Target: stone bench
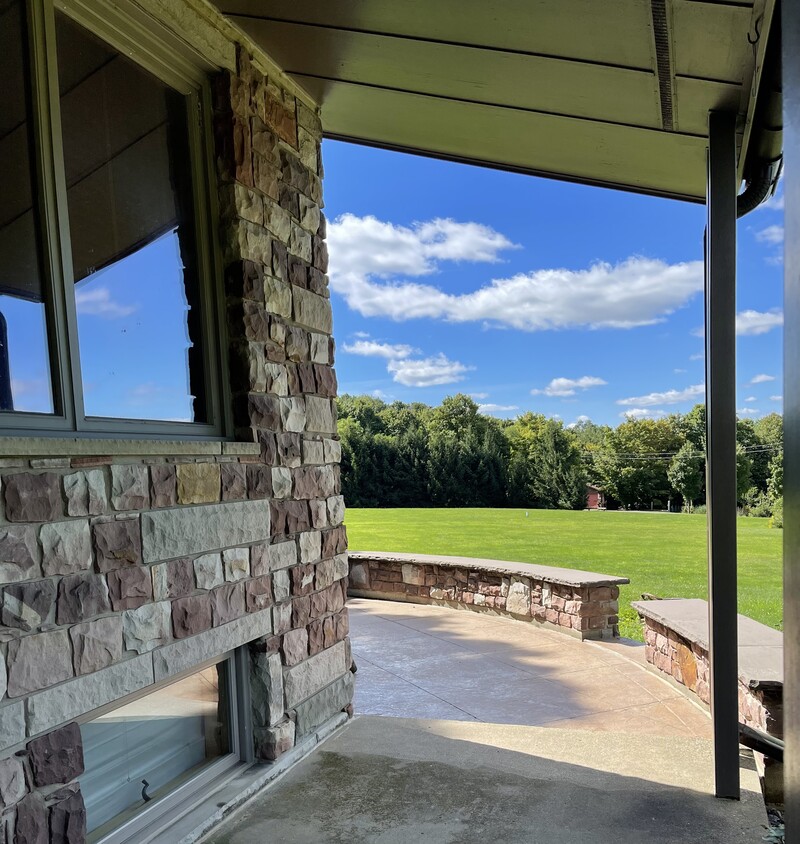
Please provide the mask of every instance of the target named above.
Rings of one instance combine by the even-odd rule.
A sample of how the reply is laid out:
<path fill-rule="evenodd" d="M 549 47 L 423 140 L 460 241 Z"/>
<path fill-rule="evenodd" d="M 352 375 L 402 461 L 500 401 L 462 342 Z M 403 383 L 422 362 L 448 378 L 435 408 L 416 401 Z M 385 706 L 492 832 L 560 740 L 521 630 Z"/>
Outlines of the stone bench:
<path fill-rule="evenodd" d="M 708 603 L 700 599 L 675 599 L 631 602 L 645 624 L 645 655 L 648 663 L 694 693 L 705 704 L 710 706 L 709 645 Z M 782 633 L 745 616 L 738 615 L 739 719 L 743 724 L 783 739 L 783 637 Z M 782 766 L 770 760 L 765 760 L 765 788 L 768 798 L 778 803 L 782 802 Z"/>
<path fill-rule="evenodd" d="M 618 636 L 618 609 L 619 587 L 629 579 L 576 570 L 485 559 L 429 555 L 350 551 L 349 556 L 349 596 L 395 600 L 448 606 L 488 612 L 546 625 L 583 639 L 597 639 Z"/>

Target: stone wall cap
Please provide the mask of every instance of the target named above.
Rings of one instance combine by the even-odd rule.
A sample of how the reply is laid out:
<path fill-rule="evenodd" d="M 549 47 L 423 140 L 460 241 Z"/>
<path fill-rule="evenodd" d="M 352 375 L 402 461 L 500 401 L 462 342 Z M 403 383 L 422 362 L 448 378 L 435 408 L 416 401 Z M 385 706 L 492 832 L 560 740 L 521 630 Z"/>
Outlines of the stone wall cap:
<path fill-rule="evenodd" d="M 115 457 L 138 456 L 150 457 L 161 456 L 188 456 L 243 455 L 261 454 L 259 443 L 215 440 L 167 439 L 146 439 L 62 437 L 9 437 L 0 437 L 0 457 L 42 457 L 105 456 Z"/>
<path fill-rule="evenodd" d="M 369 551 L 349 551 L 350 561 L 377 561 L 390 564 L 404 564 L 437 565 L 445 567 L 473 569 L 502 575 L 521 576 L 574 587 L 595 587 L 624 585 L 630 582 L 628 578 L 595 573 L 581 570 L 489 559 L 465 557 Z"/>
<path fill-rule="evenodd" d="M 783 685 L 783 633 L 746 616 L 738 615 L 739 676 L 751 689 L 766 688 Z M 704 599 L 670 599 L 632 602 L 632 607 L 643 617 L 654 621 L 673 631 L 690 642 L 708 651 L 709 646 L 708 623 L 708 603 Z"/>

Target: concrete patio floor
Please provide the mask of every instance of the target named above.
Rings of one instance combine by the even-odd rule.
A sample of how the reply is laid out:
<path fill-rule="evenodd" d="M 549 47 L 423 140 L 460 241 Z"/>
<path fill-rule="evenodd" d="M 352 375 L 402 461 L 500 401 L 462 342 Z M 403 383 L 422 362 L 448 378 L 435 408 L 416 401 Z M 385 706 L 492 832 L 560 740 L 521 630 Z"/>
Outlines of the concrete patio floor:
<path fill-rule="evenodd" d="M 357 666 L 356 718 L 235 815 L 207 840 L 216 844 L 254 844 L 271 840 L 283 844 L 402 844 L 424 840 L 438 844 L 483 844 L 488 840 L 514 844 L 562 844 L 590 840 L 598 844 L 666 844 L 758 842 L 765 833 L 766 817 L 751 754 L 742 752 L 742 801 L 734 802 L 714 799 L 709 718 L 679 692 L 643 667 L 638 646 L 621 644 L 595 645 L 505 619 L 458 610 L 355 599 L 350 602 L 353 651 Z"/>

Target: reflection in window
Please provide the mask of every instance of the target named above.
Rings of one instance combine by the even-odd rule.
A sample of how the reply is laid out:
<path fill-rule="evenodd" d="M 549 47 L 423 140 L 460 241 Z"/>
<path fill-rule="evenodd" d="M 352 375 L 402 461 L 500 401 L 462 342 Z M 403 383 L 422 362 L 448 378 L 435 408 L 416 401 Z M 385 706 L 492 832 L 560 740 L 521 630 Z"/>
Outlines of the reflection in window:
<path fill-rule="evenodd" d="M 85 411 L 88 416 L 206 422 L 202 351 L 197 343 L 201 333 L 188 134 L 187 98 L 171 89 L 61 14 L 56 17 L 63 145 Z"/>
<path fill-rule="evenodd" d="M 39 261 L 39 239 L 34 184 L 32 175 L 30 97 L 26 89 L 27 63 L 24 6 L 17 0 L 0 4 L 0 160 L 3 170 L 0 194 L 0 410 L 10 410 L 53 413 L 53 405 L 45 315 L 45 285 Z"/>
<path fill-rule="evenodd" d="M 227 662 L 222 662 L 145 696 L 81 726 L 86 771 L 79 780 L 87 809 L 87 831 L 96 833 L 91 839 L 99 838 L 137 813 L 148 803 L 163 796 L 206 764 L 231 752 L 230 723 L 230 701 L 228 695 Z"/>

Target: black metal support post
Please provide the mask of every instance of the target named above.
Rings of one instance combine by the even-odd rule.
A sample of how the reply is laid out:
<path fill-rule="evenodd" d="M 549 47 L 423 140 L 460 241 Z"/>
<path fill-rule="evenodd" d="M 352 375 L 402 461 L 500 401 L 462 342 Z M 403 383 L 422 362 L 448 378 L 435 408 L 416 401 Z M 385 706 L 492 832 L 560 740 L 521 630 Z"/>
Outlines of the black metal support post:
<path fill-rule="evenodd" d="M 782 3 L 782 31 L 783 59 L 785 243 L 784 288 L 785 323 L 784 336 L 784 700 L 784 737 L 785 743 L 784 784 L 786 844 L 800 843 L 800 3 Z"/>
<path fill-rule="evenodd" d="M 736 117 L 734 113 L 712 111 L 709 115 L 709 133 L 705 288 L 708 555 L 711 703 L 714 737 L 715 791 L 717 797 L 738 799 L 740 795 L 738 721 L 738 698 L 736 437 L 735 325 L 736 305 Z"/>

